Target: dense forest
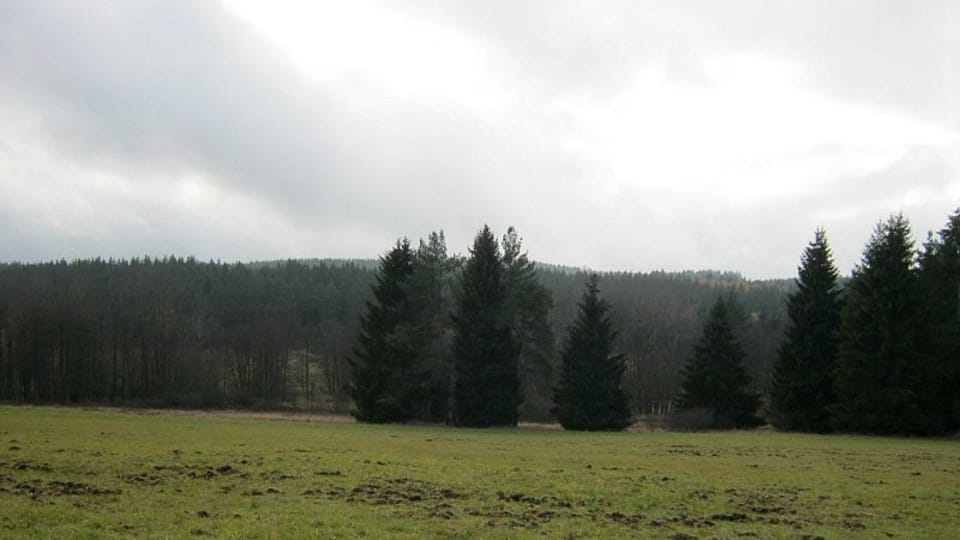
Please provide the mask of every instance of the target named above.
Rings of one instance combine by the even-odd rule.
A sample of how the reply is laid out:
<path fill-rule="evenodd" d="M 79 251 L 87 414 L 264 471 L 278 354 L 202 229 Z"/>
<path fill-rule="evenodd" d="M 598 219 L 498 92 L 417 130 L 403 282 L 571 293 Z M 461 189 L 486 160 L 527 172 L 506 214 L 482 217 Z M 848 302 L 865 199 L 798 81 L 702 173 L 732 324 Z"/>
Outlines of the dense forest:
<path fill-rule="evenodd" d="M 821 229 L 802 256 L 797 280 L 748 281 L 731 272 L 596 273 L 530 262 L 514 228 L 498 239 L 484 226 L 466 256 L 448 254 L 443 233 L 432 233 L 415 248 L 404 238 L 378 261 L 319 260 L 228 264 L 177 258 L 0 264 L 0 400 L 12 402 L 129 404 L 147 406 L 292 408 L 352 413 L 369 422 L 420 420 L 478 427 L 553 420 L 587 429 L 620 429 L 637 415 L 709 411 L 704 427 L 749 427 L 767 419 L 784 430 L 931 434 L 955 430 L 960 420 L 960 211 L 918 250 L 903 215 L 879 223 L 850 279 L 841 279 Z M 583 403 L 609 402 L 609 409 L 586 419 Z M 580 391 L 578 380 L 603 380 L 592 397 Z"/>
<path fill-rule="evenodd" d="M 114 261 L 100 260 L 0 265 L 0 400 L 16 402 L 91 403 L 194 407 L 247 406 L 349 411 L 350 365 L 366 304 L 371 299 L 376 263 L 371 261 L 289 261 L 243 265 L 171 257 Z M 667 411 L 678 388 L 680 370 L 696 338 L 702 320 L 720 291 L 737 291 L 744 307 L 743 332 L 750 365 L 761 393 L 767 391 L 784 322 L 783 294 L 790 287 L 787 281 L 750 282 L 733 273 L 709 272 L 602 273 L 603 288 L 619 333 L 618 348 L 626 357 L 625 385 L 636 413 Z M 588 274 L 568 268 L 537 264 L 536 275 L 552 296 L 548 336 L 557 343 L 576 315 L 577 303 Z M 521 419 L 549 420 L 559 360 L 551 342 L 545 355 L 528 355 L 521 367 L 524 396 Z M 448 279 L 451 287 L 463 258 L 452 256 Z M 441 285 L 441 302 L 451 294 L 447 285 Z M 442 310 L 436 317 L 444 320 L 450 315 Z"/>

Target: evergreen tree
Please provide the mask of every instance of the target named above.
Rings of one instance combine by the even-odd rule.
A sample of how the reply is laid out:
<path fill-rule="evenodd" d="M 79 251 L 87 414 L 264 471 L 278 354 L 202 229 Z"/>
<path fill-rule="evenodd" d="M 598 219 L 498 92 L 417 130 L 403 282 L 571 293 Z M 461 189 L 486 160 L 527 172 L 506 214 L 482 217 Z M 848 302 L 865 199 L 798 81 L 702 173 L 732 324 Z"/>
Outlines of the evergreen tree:
<path fill-rule="evenodd" d="M 921 315 L 918 294 L 915 255 L 909 224 L 901 214 L 879 223 L 865 250 L 861 263 L 854 271 L 846 294 L 841 326 L 841 337 L 835 386 L 838 402 L 832 409 L 834 426 L 837 430 L 885 434 L 926 432 L 928 428 L 918 400 L 919 384 L 925 362 L 918 346 L 918 323 Z"/>
<path fill-rule="evenodd" d="M 522 416 L 545 421 L 549 419 L 549 411 L 552 403 L 553 375 L 553 333 L 550 325 L 549 316 L 553 305 L 551 293 L 538 278 L 535 265 L 523 250 L 521 238 L 512 226 L 502 238 L 503 257 L 503 278 L 507 293 L 505 304 L 506 318 L 520 344 L 519 365 L 522 393 L 525 401 L 521 404 Z"/>
<path fill-rule="evenodd" d="M 786 298 L 786 305 L 789 321 L 774 372 L 772 395 L 773 422 L 780 429 L 795 431 L 826 432 L 831 429 L 829 407 L 834 403 L 833 376 L 837 358 L 841 307 L 838 276 L 824 230 L 816 230 L 814 241 L 805 250 L 796 283 L 797 289 Z"/>
<path fill-rule="evenodd" d="M 694 348 L 694 354 L 681 374 L 683 378 L 681 390 L 676 402 L 677 408 L 681 410 L 700 409 L 712 413 L 712 428 L 736 428 L 753 427 L 762 423 L 755 413 L 759 406 L 759 396 L 748 391 L 751 381 L 744 366 L 745 354 L 734 328 L 735 315 L 739 309 L 732 298 L 719 297 L 712 307 L 703 328 L 702 338 Z"/>
<path fill-rule="evenodd" d="M 353 372 L 352 396 L 356 404 L 355 416 L 360 421 L 377 423 L 406 421 L 413 418 L 419 400 L 423 371 L 417 363 L 422 346 L 422 339 L 412 326 L 415 315 L 415 303 L 409 298 L 407 284 L 414 271 L 414 255 L 408 240 L 397 241 L 393 249 L 381 259 L 373 290 L 374 299 L 366 304 L 366 312 L 361 319 L 361 328 L 355 353 L 356 359 L 351 361 Z"/>
<path fill-rule="evenodd" d="M 485 226 L 476 237 L 461 276 L 454 319 L 453 353 L 455 361 L 454 408 L 454 423 L 461 426 L 480 427 L 503 425 L 516 425 L 521 397 L 518 364 L 519 345 L 512 332 L 505 313 L 507 290 L 503 280 L 503 268 L 498 244 L 489 227 Z"/>
<path fill-rule="evenodd" d="M 930 364 L 924 372 L 926 382 L 922 384 L 929 390 L 921 394 L 923 410 L 933 423 L 931 430 L 936 433 L 953 432 L 960 428 L 960 208 L 948 220 L 946 227 L 940 231 L 937 237 L 932 236 L 925 245 L 920 257 L 920 285 L 924 315 L 921 341 Z"/>
<path fill-rule="evenodd" d="M 444 233 L 431 232 L 426 242 L 421 240 L 414 261 L 414 270 L 410 285 L 411 296 L 417 304 L 417 330 L 425 343 L 421 353 L 421 363 L 430 371 L 425 383 L 424 398 L 417 415 L 420 419 L 431 422 L 450 422 L 453 373 L 452 357 L 450 353 L 451 328 L 450 321 L 451 298 L 454 274 L 459 260 L 448 255 Z"/>
<path fill-rule="evenodd" d="M 610 305 L 599 296 L 598 277 L 594 273 L 586 283 L 586 289 L 578 306 L 577 320 L 569 328 L 561 351 L 561 372 L 560 383 L 555 395 L 556 411 L 560 424 L 567 430 L 619 431 L 631 424 L 631 416 L 627 397 L 622 387 L 624 355 L 612 353 L 617 333 L 610 319 Z"/>

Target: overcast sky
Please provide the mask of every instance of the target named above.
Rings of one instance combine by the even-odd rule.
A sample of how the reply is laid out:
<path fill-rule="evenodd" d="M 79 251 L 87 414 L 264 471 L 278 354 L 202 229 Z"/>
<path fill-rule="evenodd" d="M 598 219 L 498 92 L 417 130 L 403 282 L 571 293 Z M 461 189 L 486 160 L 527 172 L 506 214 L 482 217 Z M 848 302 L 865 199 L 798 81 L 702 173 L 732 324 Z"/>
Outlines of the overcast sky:
<path fill-rule="evenodd" d="M 174 254 L 229 261 L 282 258 L 379 256 L 401 235 L 415 239 L 444 228 L 452 252 L 463 252 L 485 222 L 499 233 L 514 224 L 535 260 L 606 270 L 727 269 L 755 278 L 794 276 L 803 249 L 819 225 L 826 229 L 842 273 L 850 272 L 877 221 L 901 210 L 911 220 L 918 243 L 960 205 L 960 1 L 936 1 L 527 1 L 284 2 L 280 1 L 6 1 L 0 3 L 0 261 Z"/>

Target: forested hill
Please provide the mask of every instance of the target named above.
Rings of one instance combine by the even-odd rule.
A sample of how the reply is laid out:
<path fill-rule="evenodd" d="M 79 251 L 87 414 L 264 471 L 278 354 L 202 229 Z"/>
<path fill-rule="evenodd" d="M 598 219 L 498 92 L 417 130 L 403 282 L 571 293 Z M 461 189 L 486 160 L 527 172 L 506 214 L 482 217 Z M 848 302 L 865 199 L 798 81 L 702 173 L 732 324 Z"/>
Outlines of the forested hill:
<path fill-rule="evenodd" d="M 359 318 L 370 298 L 376 261 L 318 260 L 228 264 L 170 257 L 161 259 L 105 260 L 0 265 L 0 400 L 18 402 L 105 403 L 169 406 L 238 406 L 311 408 L 348 411 L 349 358 L 355 345 Z M 743 308 L 741 334 L 757 389 L 766 393 L 785 321 L 783 298 L 793 281 L 746 281 L 736 273 L 704 272 L 601 273 L 600 293 L 612 303 L 614 320 L 620 331 L 619 348 L 627 357 L 626 385 L 637 413 L 664 410 L 678 391 L 681 368 L 688 359 L 706 313 L 719 294 L 734 293 Z M 587 273 L 581 270 L 553 265 L 538 265 L 537 273 L 554 298 L 549 320 L 555 342 L 574 318 Z M 556 373 L 556 353 L 540 363 L 522 366 L 525 401 L 520 410 L 525 419 L 547 419 Z"/>

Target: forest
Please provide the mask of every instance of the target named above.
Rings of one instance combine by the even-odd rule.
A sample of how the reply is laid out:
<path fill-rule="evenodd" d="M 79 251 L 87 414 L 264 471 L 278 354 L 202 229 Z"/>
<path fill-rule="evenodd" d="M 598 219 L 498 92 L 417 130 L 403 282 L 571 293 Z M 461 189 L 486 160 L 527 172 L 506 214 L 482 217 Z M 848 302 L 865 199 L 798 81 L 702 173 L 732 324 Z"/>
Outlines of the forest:
<path fill-rule="evenodd" d="M 114 261 L 100 260 L 0 265 L 0 401 L 39 403 L 101 403 L 182 407 L 274 407 L 348 412 L 349 359 L 353 354 L 363 310 L 370 299 L 376 264 L 371 261 L 294 261 L 248 264 L 233 264 L 170 257 Z M 745 343 L 762 392 L 768 384 L 784 317 L 783 294 L 790 287 L 787 281 L 750 282 L 731 272 L 629 273 L 602 274 L 604 295 L 610 299 L 621 335 L 619 344 L 628 361 L 626 385 L 637 413 L 666 411 L 678 386 L 680 368 L 694 341 L 701 321 L 719 291 L 736 290 L 750 315 L 744 322 Z M 578 295 L 588 275 L 575 269 L 537 264 L 536 276 L 549 291 L 553 302 L 548 318 L 551 351 L 542 362 L 523 366 L 522 378 L 528 395 L 520 410 L 524 420 L 547 420 L 556 365 L 551 342 L 574 320 Z M 451 257 L 450 281 L 460 258 Z M 450 290 L 443 289 L 441 302 L 449 302 Z"/>
<path fill-rule="evenodd" d="M 450 423 L 457 407 L 458 349 L 475 350 L 491 343 L 480 338 L 469 347 L 459 344 L 471 327 L 455 314 L 478 245 L 470 249 L 471 256 L 449 255 L 442 232 L 433 232 L 413 247 L 403 239 L 378 261 L 296 260 L 239 264 L 172 257 L 0 264 L 0 401 L 23 403 L 106 404 L 139 406 L 276 408 L 364 413 L 362 379 L 377 347 L 404 352 L 419 369 L 407 375 L 423 382 L 416 406 L 405 418 Z M 514 421 L 555 422 L 555 393 L 561 381 L 565 335 L 576 320 L 585 283 L 592 282 L 606 304 L 612 329 L 610 336 L 621 365 L 620 382 L 632 416 L 669 413 L 684 403 L 684 388 L 719 302 L 742 365 L 743 392 L 756 397 L 755 412 L 783 429 L 937 433 L 956 428 L 958 370 L 955 357 L 960 298 L 958 279 L 959 212 L 918 251 L 902 215 L 879 224 L 851 278 L 839 278 L 821 230 L 804 254 L 798 280 L 750 281 L 735 273 L 717 271 L 600 273 L 531 262 L 512 227 L 499 241 L 486 229 L 503 275 L 503 312 L 512 341 L 517 387 Z M 412 298 L 402 314 L 383 309 L 384 279 L 396 251 L 405 251 L 410 278 L 402 293 Z M 803 294 L 813 286 L 803 277 L 818 247 L 834 311 L 802 315 Z M 406 343 L 377 343 L 377 325 L 394 316 Z M 816 420 L 797 418 L 807 396 L 825 392 Z M 826 364 L 804 366 L 803 351 L 827 340 Z M 805 324 L 828 328 L 804 346 Z M 801 380 L 807 372 L 826 373 L 826 380 Z M 877 411 L 878 402 L 897 410 L 889 415 Z M 837 402 L 846 391 L 846 413 Z M 852 418 L 873 417 L 866 426 Z"/>

